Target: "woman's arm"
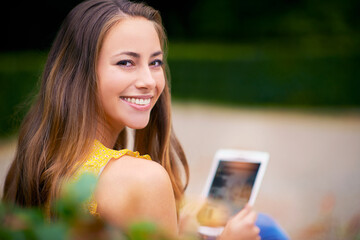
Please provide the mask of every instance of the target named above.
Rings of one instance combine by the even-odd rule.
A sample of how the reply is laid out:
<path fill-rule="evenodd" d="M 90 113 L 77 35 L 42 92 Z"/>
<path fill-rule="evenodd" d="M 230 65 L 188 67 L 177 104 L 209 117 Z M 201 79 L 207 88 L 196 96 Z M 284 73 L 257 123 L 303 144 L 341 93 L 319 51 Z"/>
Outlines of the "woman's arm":
<path fill-rule="evenodd" d="M 171 183 L 168 175 L 164 168 L 158 163 L 151 161 L 128 156 L 124 156 L 119 159 L 110 161 L 100 175 L 99 180 L 95 194 L 95 198 L 98 204 L 98 212 L 103 219 L 114 225 L 125 229 L 132 223 L 139 221 L 150 221 L 157 224 L 162 229 L 174 236 L 178 235 L 177 217 L 175 200 Z"/>

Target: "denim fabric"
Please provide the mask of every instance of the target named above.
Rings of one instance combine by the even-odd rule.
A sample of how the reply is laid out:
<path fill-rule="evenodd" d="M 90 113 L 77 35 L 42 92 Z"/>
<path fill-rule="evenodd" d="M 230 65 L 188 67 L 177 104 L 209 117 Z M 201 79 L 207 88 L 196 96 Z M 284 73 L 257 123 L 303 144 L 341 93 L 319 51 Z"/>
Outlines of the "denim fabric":
<path fill-rule="evenodd" d="M 260 229 L 260 236 L 262 240 L 288 240 L 290 239 L 283 229 L 269 216 L 265 214 L 261 213 L 258 213 L 258 217 L 256 223 L 256 224 Z"/>

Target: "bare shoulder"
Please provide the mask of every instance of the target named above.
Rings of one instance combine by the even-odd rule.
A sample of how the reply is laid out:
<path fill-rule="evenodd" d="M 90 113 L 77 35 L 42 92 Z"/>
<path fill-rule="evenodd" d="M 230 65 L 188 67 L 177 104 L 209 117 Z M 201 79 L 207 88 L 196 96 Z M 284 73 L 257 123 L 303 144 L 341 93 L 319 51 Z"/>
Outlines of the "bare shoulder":
<path fill-rule="evenodd" d="M 95 196 L 98 206 L 98 212 L 103 218 L 120 227 L 125 227 L 132 222 L 144 220 L 155 222 L 171 231 L 177 231 L 176 204 L 170 179 L 165 169 L 158 163 L 144 159 L 136 158 L 129 156 L 124 156 L 119 159 L 110 161 L 100 176 Z"/>

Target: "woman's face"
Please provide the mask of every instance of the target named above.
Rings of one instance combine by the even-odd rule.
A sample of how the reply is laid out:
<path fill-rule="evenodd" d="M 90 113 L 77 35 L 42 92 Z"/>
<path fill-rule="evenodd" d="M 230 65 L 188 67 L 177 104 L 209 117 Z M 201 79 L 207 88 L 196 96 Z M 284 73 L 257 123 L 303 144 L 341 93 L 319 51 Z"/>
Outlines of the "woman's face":
<path fill-rule="evenodd" d="M 162 66 L 163 60 L 163 54 L 158 35 L 152 22 L 142 17 L 129 17 L 122 20 L 111 28 L 105 37 L 99 55 L 97 67 L 99 94 L 101 103 L 104 109 L 106 119 L 106 123 L 113 131 L 120 131 L 126 126 L 135 129 L 140 129 L 145 127 L 148 123 L 151 110 L 155 104 L 163 90 L 165 85 L 165 78 Z"/>

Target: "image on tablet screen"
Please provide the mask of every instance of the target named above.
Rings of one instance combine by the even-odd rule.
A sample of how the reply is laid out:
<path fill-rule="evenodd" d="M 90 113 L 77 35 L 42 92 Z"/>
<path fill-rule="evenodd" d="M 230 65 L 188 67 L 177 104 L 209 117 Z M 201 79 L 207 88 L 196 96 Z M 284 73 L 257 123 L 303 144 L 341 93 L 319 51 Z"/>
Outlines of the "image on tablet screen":
<path fill-rule="evenodd" d="M 220 160 L 217 168 L 215 176 L 212 183 L 209 191 L 208 196 L 210 200 L 222 201 L 229 209 L 233 215 L 243 208 L 250 198 L 251 193 L 260 165 L 259 163 L 245 162 L 232 161 L 228 161 Z"/>

